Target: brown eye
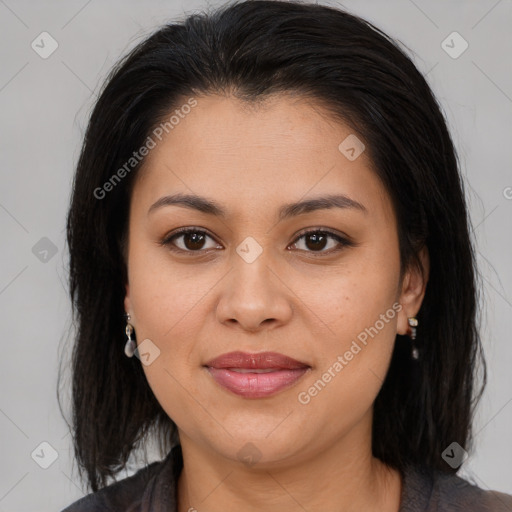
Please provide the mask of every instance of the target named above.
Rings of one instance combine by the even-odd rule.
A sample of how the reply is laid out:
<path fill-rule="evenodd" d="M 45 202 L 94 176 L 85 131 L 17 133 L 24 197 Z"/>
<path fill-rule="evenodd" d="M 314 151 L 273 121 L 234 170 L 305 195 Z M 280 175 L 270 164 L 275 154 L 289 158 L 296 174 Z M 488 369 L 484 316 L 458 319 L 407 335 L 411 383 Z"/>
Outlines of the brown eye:
<path fill-rule="evenodd" d="M 345 246 L 353 245 L 346 238 L 328 231 L 318 230 L 310 230 L 300 235 L 292 245 L 298 248 L 310 252 L 330 253 L 339 250 Z M 304 239 L 305 250 L 298 247 L 300 245 L 298 241 Z M 325 251 L 324 250 L 329 244 L 329 239 L 334 241 L 329 249 L 335 248 L 334 249 Z"/>
<path fill-rule="evenodd" d="M 183 238 L 183 243 L 187 249 L 192 250 L 197 250 L 202 249 L 205 241 L 205 234 L 201 233 L 193 232 L 189 232 L 191 233 L 186 233 L 181 235 Z"/>
<path fill-rule="evenodd" d="M 209 234 L 203 230 L 196 228 L 183 228 L 168 236 L 161 241 L 161 245 L 168 246 L 172 251 L 184 253 L 198 253 L 205 252 L 210 249 L 220 248 Z M 320 255 L 336 252 L 354 244 L 346 238 L 334 233 L 324 230 L 316 229 L 302 233 L 291 246 L 303 251 L 313 253 L 317 253 Z M 208 239 L 214 241 L 213 245 L 209 247 L 205 246 Z M 304 247 L 300 247 L 302 239 Z"/>
<path fill-rule="evenodd" d="M 184 228 L 165 238 L 161 243 L 162 245 L 169 246 L 173 251 L 190 252 L 200 252 L 209 248 L 204 246 L 207 239 L 214 240 L 205 231 L 193 228 Z M 217 247 L 215 244 L 213 248 Z M 179 243 L 175 242 L 179 240 Z"/>

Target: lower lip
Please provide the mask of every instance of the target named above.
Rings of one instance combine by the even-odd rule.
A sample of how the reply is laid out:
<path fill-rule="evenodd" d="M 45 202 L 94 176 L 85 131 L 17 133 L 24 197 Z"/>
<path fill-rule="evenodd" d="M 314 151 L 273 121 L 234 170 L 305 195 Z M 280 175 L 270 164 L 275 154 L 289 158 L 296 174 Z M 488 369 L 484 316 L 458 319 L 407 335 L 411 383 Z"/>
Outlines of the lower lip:
<path fill-rule="evenodd" d="M 217 383 L 225 388 L 238 395 L 248 398 L 260 398 L 270 396 L 282 390 L 291 386 L 305 374 L 309 367 L 294 369 L 284 369 L 276 371 L 264 373 L 242 373 L 222 368 L 223 369 L 208 367 L 209 372 Z"/>

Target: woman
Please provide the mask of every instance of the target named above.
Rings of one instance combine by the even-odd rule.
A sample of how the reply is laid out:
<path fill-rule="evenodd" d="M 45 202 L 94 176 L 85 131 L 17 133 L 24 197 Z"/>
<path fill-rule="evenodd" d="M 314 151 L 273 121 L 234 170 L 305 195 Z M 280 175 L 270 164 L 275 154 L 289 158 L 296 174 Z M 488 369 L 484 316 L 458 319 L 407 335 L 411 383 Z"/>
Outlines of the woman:
<path fill-rule="evenodd" d="M 512 510 L 512 496 L 483 490 L 455 475 L 470 449 L 472 415 L 485 383 L 478 389 L 475 376 L 481 351 L 476 322 L 476 276 L 464 193 L 453 144 L 436 100 L 421 74 L 396 43 L 368 22 L 340 10 L 314 4 L 273 1 L 245 1 L 164 27 L 140 44 L 113 69 L 92 113 L 76 174 L 68 221 L 70 289 L 79 327 L 73 357 L 73 430 L 76 458 L 93 493 L 65 508 L 67 512 L 86 510 L 145 511 L 308 510 L 383 511 Z M 165 458 L 116 483 L 108 483 L 155 429 Z"/>

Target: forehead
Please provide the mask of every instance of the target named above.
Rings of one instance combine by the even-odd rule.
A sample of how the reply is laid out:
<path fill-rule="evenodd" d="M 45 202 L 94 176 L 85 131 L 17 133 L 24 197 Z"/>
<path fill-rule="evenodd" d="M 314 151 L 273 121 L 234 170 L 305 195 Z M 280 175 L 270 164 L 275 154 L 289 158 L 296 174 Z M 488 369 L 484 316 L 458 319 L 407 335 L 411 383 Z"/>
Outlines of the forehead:
<path fill-rule="evenodd" d="M 357 136 L 349 125 L 334 119 L 320 104 L 306 98 L 288 95 L 276 95 L 256 104 L 249 104 L 233 97 L 211 95 L 196 97 L 197 104 L 179 117 L 179 121 L 161 135 L 161 141 L 153 135 L 156 144 L 146 158 L 135 185 L 136 192 L 154 200 L 160 196 L 174 192 L 193 193 L 224 198 L 226 205 L 232 201 L 261 207 L 267 202 L 281 201 L 284 196 L 292 202 L 304 196 L 336 191 L 355 196 L 361 202 L 387 201 L 387 195 L 372 168 L 372 163 L 364 151 L 355 159 L 351 160 L 339 149 L 343 142 Z"/>
<path fill-rule="evenodd" d="M 156 140 L 157 145 L 148 156 L 148 163 L 171 153 L 181 156 L 186 152 L 193 152 L 187 155 L 188 159 L 209 154 L 218 158 L 228 160 L 241 155 L 248 151 L 254 156 L 254 151 L 261 150 L 261 158 L 286 155 L 290 159 L 298 160 L 304 155 L 338 151 L 339 140 L 354 132 L 349 126 L 333 119 L 320 105 L 307 98 L 288 94 L 280 94 L 271 96 L 256 103 L 249 103 L 230 96 L 211 95 L 198 97 L 196 106 L 180 117 L 174 116 L 174 124 L 167 127 L 160 140 Z"/>

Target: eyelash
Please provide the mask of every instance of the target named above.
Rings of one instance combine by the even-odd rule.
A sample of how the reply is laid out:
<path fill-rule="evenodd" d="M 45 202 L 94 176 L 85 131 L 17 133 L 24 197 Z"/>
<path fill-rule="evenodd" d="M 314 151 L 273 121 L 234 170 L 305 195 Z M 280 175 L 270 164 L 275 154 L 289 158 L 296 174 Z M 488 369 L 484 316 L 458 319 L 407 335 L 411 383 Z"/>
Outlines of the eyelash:
<path fill-rule="evenodd" d="M 342 247 L 337 249 L 332 249 L 328 251 L 303 251 L 311 253 L 315 257 L 320 257 L 323 255 L 330 255 L 340 251 L 345 247 L 350 247 L 355 246 L 355 243 L 342 236 L 327 229 L 316 228 L 299 233 L 290 246 L 297 244 L 300 239 L 310 234 L 322 234 L 327 235 L 331 238 L 335 239 Z M 203 229 L 186 227 L 188 228 L 180 228 L 164 238 L 160 243 L 160 245 L 168 247 L 171 251 L 189 255 L 192 256 L 196 253 L 204 252 L 206 250 L 199 250 L 195 251 L 189 250 L 185 250 L 178 248 L 173 244 L 173 240 L 187 234 L 194 233 L 204 234 L 214 240 L 214 238 L 205 231 Z"/>

